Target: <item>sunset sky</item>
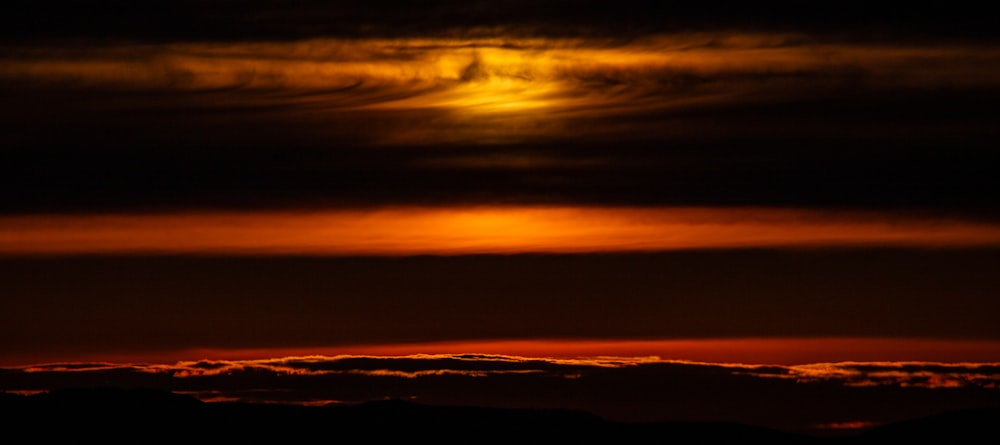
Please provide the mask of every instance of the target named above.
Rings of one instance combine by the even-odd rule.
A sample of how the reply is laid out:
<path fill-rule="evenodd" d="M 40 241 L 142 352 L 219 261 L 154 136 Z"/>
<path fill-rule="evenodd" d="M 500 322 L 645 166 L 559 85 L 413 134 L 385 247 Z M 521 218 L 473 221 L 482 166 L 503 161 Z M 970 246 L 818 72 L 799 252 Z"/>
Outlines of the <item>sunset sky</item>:
<path fill-rule="evenodd" d="M 620 1 L 592 5 L 559 1 L 115 1 L 66 4 L 44 1 L 15 1 L 0 18 L 0 318 L 0 390 L 28 392 L 98 382 L 161 386 L 214 399 L 264 400 L 271 396 L 221 389 L 268 390 L 299 403 L 346 402 L 390 396 L 437 402 L 572 406 L 623 419 L 740 420 L 771 425 L 869 425 L 890 419 L 893 405 L 862 388 L 882 387 L 911 405 L 896 418 L 1000 401 L 1000 124 L 1000 35 L 987 14 L 956 4 L 930 8 L 834 3 L 791 8 L 748 2 L 693 5 Z M 775 382 L 855 410 L 797 413 L 786 405 L 767 420 L 736 411 Z M 657 406 L 671 388 L 607 396 L 626 381 L 655 382 L 665 379 L 726 387 L 725 410 L 682 408 L 698 397 L 694 391 Z M 401 380 L 378 391 L 317 392 L 333 376 Z M 506 401 L 501 391 L 451 382 L 470 376 L 520 389 Z M 533 376 L 577 382 L 528 400 L 541 384 Z M 267 389 L 250 376 L 257 372 L 288 377 Z M 572 401 L 572 390 L 593 396 Z"/>

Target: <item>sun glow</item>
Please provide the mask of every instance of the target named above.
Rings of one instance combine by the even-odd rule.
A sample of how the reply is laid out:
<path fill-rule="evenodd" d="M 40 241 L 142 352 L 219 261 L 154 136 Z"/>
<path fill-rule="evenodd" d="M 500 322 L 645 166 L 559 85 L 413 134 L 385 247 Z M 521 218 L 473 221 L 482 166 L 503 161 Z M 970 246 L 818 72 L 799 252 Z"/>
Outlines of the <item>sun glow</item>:
<path fill-rule="evenodd" d="M 439 55 L 428 64 L 427 71 L 437 74 L 436 87 L 426 93 L 393 100 L 381 101 L 360 107 L 366 109 L 396 109 L 439 108 L 476 113 L 491 113 L 522 112 L 542 109 L 547 107 L 572 105 L 573 101 L 563 97 L 571 86 L 558 78 L 557 64 L 552 55 L 543 52 L 531 53 L 499 48 L 486 47 L 473 49 L 456 49 Z"/>
<path fill-rule="evenodd" d="M 491 78 L 484 81 L 477 81 L 463 84 L 455 88 L 450 94 L 453 98 L 443 98 L 439 104 L 446 107 L 452 107 L 475 111 L 500 112 L 511 112 L 533 110 L 551 106 L 555 101 L 549 97 L 559 89 L 551 84 L 538 84 L 528 80 L 505 78 Z"/>

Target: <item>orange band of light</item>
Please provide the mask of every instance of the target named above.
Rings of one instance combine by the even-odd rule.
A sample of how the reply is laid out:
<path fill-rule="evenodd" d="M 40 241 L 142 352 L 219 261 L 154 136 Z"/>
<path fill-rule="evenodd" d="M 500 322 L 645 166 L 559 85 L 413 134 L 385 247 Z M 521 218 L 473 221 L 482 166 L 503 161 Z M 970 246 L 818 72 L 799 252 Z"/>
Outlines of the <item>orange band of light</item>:
<path fill-rule="evenodd" d="M 919 219 L 873 215 L 767 209 L 508 207 L 465 207 L 461 208 L 393 208 L 374 210 L 340 210 L 316 212 L 257 212 L 118 215 L 31 215 L 0 218 L 0 255 L 105 254 L 276 254 L 377 255 L 464 254 L 541 252 L 558 253 L 641 251 L 705 248 L 857 246 L 876 245 L 930 247 L 1000 246 L 1000 226 L 974 222 Z"/>

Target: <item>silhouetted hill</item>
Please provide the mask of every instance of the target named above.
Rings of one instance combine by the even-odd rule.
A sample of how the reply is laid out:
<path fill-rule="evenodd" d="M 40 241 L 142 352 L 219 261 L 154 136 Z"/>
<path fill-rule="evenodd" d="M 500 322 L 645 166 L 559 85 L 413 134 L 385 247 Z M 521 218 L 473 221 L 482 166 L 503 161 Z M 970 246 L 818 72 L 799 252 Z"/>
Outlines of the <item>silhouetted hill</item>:
<path fill-rule="evenodd" d="M 545 440 L 561 442 L 602 439 L 621 441 L 654 440 L 675 443 L 748 443 L 791 444 L 820 443 L 894 443 L 898 441 L 932 438 L 953 443 L 965 437 L 997 438 L 998 410 L 954 413 L 877 428 L 861 435 L 837 438 L 822 438 L 798 435 L 753 426 L 724 423 L 615 423 L 587 413 L 566 410 L 518 409 L 424 405 L 398 400 L 374 401 L 358 405 L 310 407 L 290 405 L 225 402 L 206 403 L 192 397 L 163 391 L 131 389 L 73 389 L 28 396 L 0 393 L 0 408 L 9 433 L 25 433 L 39 441 L 97 439 L 105 442 L 187 440 L 196 442 L 250 440 L 310 441 L 371 440 L 402 440 L 436 443 L 454 443 Z"/>
<path fill-rule="evenodd" d="M 943 413 L 935 416 L 890 424 L 875 428 L 862 434 L 859 439 L 866 443 L 1000 443 L 1000 408 L 990 409 L 967 410 Z"/>

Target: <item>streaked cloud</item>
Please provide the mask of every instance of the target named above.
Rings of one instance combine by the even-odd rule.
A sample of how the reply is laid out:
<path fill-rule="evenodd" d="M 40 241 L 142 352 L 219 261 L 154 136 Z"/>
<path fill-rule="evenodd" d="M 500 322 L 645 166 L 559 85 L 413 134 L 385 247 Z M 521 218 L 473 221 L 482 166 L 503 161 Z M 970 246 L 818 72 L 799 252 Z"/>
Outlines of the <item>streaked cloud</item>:
<path fill-rule="evenodd" d="M 0 89 L 4 91 L 0 160 L 0 210 L 5 213 L 156 210 L 297 208 L 502 203 L 556 205 L 660 205 L 819 206 L 931 208 L 997 217 L 991 172 L 994 108 L 989 106 L 1000 90 L 1000 51 L 977 42 L 833 38 L 792 31 L 673 31 L 618 38 L 610 36 L 505 34 L 500 30 L 487 35 L 177 41 L 101 41 L 79 46 L 50 40 L 9 47 L 0 56 Z"/>
<path fill-rule="evenodd" d="M 892 385 L 937 388 L 956 388 L 968 386 L 978 386 L 997 388 L 1000 369 L 996 363 L 932 363 L 910 362 L 875 362 L 859 363 L 845 362 L 839 363 L 801 365 L 792 367 L 789 376 L 803 381 L 816 380 L 825 380 L 840 381 L 849 386 L 879 386 L 888 384 Z"/>
<path fill-rule="evenodd" d="M 182 109 L 206 119 L 222 119 L 236 108 L 292 121 L 343 120 L 343 112 L 366 113 L 392 121 L 385 130 L 371 131 L 355 126 L 334 126 L 310 137 L 355 137 L 383 144 L 502 141 L 584 134 L 619 134 L 624 129 L 652 136 L 656 132 L 624 117 L 709 107 L 769 103 L 866 91 L 996 88 L 1000 54 L 995 48 L 974 46 L 828 42 L 797 34 L 694 33 L 657 35 L 631 39 L 517 37 L 373 39 L 317 39 L 297 41 L 116 44 L 83 47 L 22 47 L 5 53 L 0 76 L 8 86 L 24 93 L 75 96 L 74 91 L 102 91 L 113 93 L 83 104 L 68 100 L 69 110 L 80 105 L 85 110 Z M 612 118 L 600 126 L 573 124 L 603 118 Z M 445 114 L 428 114 L 433 109 Z"/>
<path fill-rule="evenodd" d="M 547 252 L 558 253 L 641 251 L 711 248 L 861 246 L 953 247 L 992 246 L 1000 245 L 1000 226 L 980 222 L 900 216 L 887 214 L 773 209 L 705 208 L 471 207 L 463 208 L 400 208 L 303 212 L 82 215 L 0 216 L 0 255 L 101 254 L 253 254 L 396 255 Z"/>
<path fill-rule="evenodd" d="M 277 376 L 317 377 L 343 375 L 414 379 L 439 376 L 484 377 L 514 374 L 578 378 L 593 374 L 628 368 L 687 367 L 694 371 L 704 369 L 725 374 L 769 378 L 792 379 L 799 383 L 826 382 L 855 387 L 881 386 L 939 388 L 979 387 L 1000 389 L 1000 363 L 870 362 L 840 362 L 791 365 L 770 365 L 726 363 L 721 364 L 659 359 L 655 357 L 595 357 L 563 358 L 527 357 L 491 354 L 418 354 L 409 356 L 310 356 L 247 360 L 216 360 L 182 361 L 172 364 L 140 363 L 79 363 L 43 364 L 5 368 L 5 377 L 20 373 L 50 377 L 60 375 L 72 381 L 77 374 L 86 379 L 96 373 L 135 373 L 139 375 L 164 375 L 176 379 L 231 377 L 238 385 L 240 374 L 268 373 Z"/>

